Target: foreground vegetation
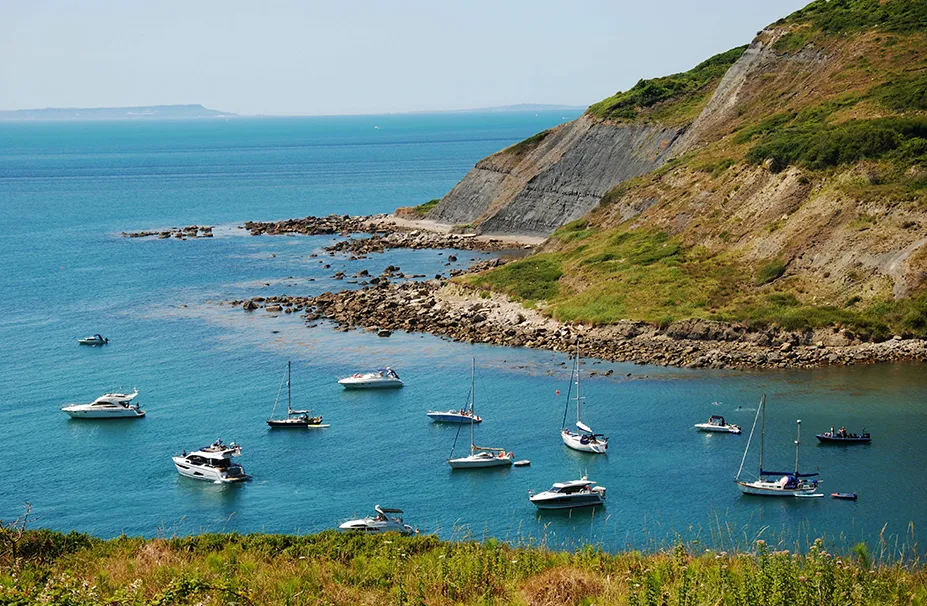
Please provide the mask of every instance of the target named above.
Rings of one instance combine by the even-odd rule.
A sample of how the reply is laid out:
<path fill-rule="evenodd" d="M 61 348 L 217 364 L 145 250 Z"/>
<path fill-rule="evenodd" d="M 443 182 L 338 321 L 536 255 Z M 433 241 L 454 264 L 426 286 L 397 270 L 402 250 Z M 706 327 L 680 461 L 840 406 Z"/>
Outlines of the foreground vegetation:
<path fill-rule="evenodd" d="M 843 558 L 827 551 L 820 539 L 803 555 L 771 550 L 762 540 L 748 554 L 689 550 L 682 546 L 650 554 L 635 552 L 610 554 L 590 546 L 573 553 L 530 547 L 514 547 L 492 540 L 484 542 L 443 542 L 432 536 L 415 537 L 347 535 L 330 531 L 310 536 L 213 534 L 167 539 L 117 538 L 106 541 L 82 534 L 40 530 L 26 532 L 18 542 L 15 558 L 6 544 L 0 555 L 0 604 L 113 605 L 220 604 L 488 604 L 707 605 L 736 604 L 779 605 L 922 604 L 927 602 L 927 571 L 918 562 L 883 564 L 873 562 L 864 544 Z"/>

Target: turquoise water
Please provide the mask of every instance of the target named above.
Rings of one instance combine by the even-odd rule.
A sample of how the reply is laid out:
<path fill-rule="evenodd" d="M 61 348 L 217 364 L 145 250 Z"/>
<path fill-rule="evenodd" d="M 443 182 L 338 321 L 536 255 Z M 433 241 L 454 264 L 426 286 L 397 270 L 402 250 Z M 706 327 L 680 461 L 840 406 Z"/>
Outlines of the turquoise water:
<path fill-rule="evenodd" d="M 446 538 L 493 536 L 568 545 L 590 540 L 614 549 L 682 536 L 723 544 L 762 535 L 797 541 L 821 535 L 848 542 L 885 535 L 900 537 L 927 521 L 926 375 L 919 364 L 794 371 L 748 372 L 668 369 L 587 361 L 585 420 L 612 438 L 607 457 L 569 452 L 558 438 L 568 377 L 565 355 L 453 343 L 426 335 L 397 333 L 386 340 L 365 332 L 336 333 L 324 324 L 309 330 L 299 318 L 229 310 L 212 302 L 262 294 L 312 294 L 347 285 L 329 278 L 336 270 L 381 272 L 390 263 L 411 274 L 446 271 L 447 251 L 393 251 L 356 261 L 320 253 L 330 237 L 250 237 L 234 227 L 242 222 L 318 214 L 383 212 L 441 196 L 481 157 L 573 115 L 479 114 L 136 123 L 0 124 L 0 268 L 6 312 L 0 320 L 0 337 L 7 345 L 0 373 L 0 520 L 14 517 L 28 500 L 47 527 L 112 535 L 232 531 L 312 532 L 369 512 L 375 503 L 405 508 L 408 522 Z M 793 465 L 795 418 L 803 419 L 802 469 L 821 471 L 824 492 L 857 491 L 859 502 L 743 498 L 732 483 L 748 436 L 698 434 L 691 425 L 718 413 L 748 429 L 762 393 L 769 395 L 767 465 L 788 469 Z M 531 467 L 483 472 L 452 472 L 445 463 L 458 429 L 429 423 L 425 410 L 462 406 L 467 398 L 471 357 L 477 360 L 478 443 L 511 449 Z M 183 479 L 174 470 L 170 455 L 207 444 L 218 437 L 243 443 L 242 463 L 255 480 L 242 486 L 220 486 Z M 604 510 L 538 515 L 526 493 L 584 473 L 609 489 Z M 139 387 L 147 418 L 128 422 L 71 421 L 57 409 L 64 404 L 91 400 L 108 389 Z M 293 401 L 323 415 L 332 428 L 308 432 L 271 432 L 265 427 L 287 360 L 293 360 Z M 383 365 L 397 368 L 408 386 L 388 393 L 343 392 L 336 376 Z M 119 232 L 194 224 L 220 225 L 213 240 L 123 240 Z M 812 434 L 834 425 L 873 432 L 874 444 L 855 448 L 818 447 Z M 97 331 L 112 338 L 104 348 L 78 347 L 74 339 Z M 745 469 L 756 471 L 756 449 L 752 450 Z M 483 255 L 462 253 L 457 267 Z"/>

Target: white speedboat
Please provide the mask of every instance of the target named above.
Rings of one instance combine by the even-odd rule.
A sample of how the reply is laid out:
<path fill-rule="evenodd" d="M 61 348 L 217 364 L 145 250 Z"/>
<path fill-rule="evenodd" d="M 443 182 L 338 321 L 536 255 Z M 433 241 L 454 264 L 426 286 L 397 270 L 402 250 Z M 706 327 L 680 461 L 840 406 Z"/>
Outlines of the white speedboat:
<path fill-rule="evenodd" d="M 417 532 L 413 527 L 404 523 L 402 515 L 404 511 L 394 508 L 383 508 L 378 505 L 375 506 L 376 515 L 347 521 L 339 525 L 339 530 L 346 531 L 357 531 L 367 533 L 394 532 L 398 532 L 403 535 L 410 535 Z"/>
<path fill-rule="evenodd" d="M 388 367 L 373 372 L 363 373 L 355 373 L 354 375 L 340 379 L 338 383 L 346 389 L 368 389 L 391 388 L 400 388 L 404 385 L 396 372 L 392 369 Z"/>
<path fill-rule="evenodd" d="M 138 395 L 137 389 L 130 393 L 107 393 L 88 404 L 73 404 L 60 408 L 72 418 L 93 419 L 104 419 L 137 418 L 144 417 L 146 413 L 141 409 L 139 404 L 131 404 Z"/>
<path fill-rule="evenodd" d="M 81 345 L 90 345 L 92 346 L 103 345 L 109 342 L 108 338 L 105 338 L 99 334 L 94 334 L 94 335 L 78 339 L 78 343 Z"/>
<path fill-rule="evenodd" d="M 326 428 L 330 426 L 329 424 L 322 424 L 322 416 L 312 416 L 312 410 L 294 410 L 291 406 L 291 380 L 290 382 L 291 363 L 288 361 L 286 372 L 283 379 L 287 387 L 287 418 L 274 418 L 275 411 L 282 391 L 283 383 L 282 382 L 270 417 L 266 422 L 272 428 Z"/>
<path fill-rule="evenodd" d="M 209 481 L 217 483 L 234 483 L 248 480 L 252 477 L 247 475 L 241 465 L 232 462 L 232 457 L 240 456 L 242 447 L 233 442 L 227 445 L 222 443 L 221 439 L 210 445 L 189 453 L 185 451 L 182 455 L 171 457 L 179 474 L 193 479 Z"/>
<path fill-rule="evenodd" d="M 747 443 L 741 465 L 735 480 L 738 487 L 744 494 L 764 496 L 787 497 L 822 497 L 821 493 L 816 493 L 819 481 L 815 478 L 817 473 L 799 473 L 800 433 L 801 420 L 797 420 L 797 432 L 795 460 L 795 470 L 787 472 L 769 471 L 763 468 L 765 441 L 765 409 L 766 397 L 764 393 L 757 411 L 757 417 L 762 413 L 761 443 L 759 465 L 759 477 L 753 481 L 740 480 L 744 464 L 756 426 L 756 417 Z"/>
<path fill-rule="evenodd" d="M 717 415 L 711 415 L 706 423 L 700 423 L 693 425 L 697 430 L 707 432 L 716 432 L 737 434 L 741 434 L 742 432 L 741 428 L 735 424 L 727 424 L 723 416 Z"/>
<path fill-rule="evenodd" d="M 606 454 L 608 446 L 608 437 L 603 434 L 596 433 L 587 425 L 581 421 L 581 406 L 585 399 L 581 395 L 580 384 L 581 368 L 580 363 L 579 340 L 577 339 L 573 373 L 571 373 L 571 390 L 573 385 L 572 379 L 575 373 L 575 384 L 576 428 L 580 431 L 572 431 L 565 423 L 570 403 L 569 392 L 568 392 L 564 417 L 564 423 L 561 429 L 561 437 L 564 444 L 571 449 L 583 452 L 598 454 Z"/>
<path fill-rule="evenodd" d="M 606 496 L 606 488 L 599 486 L 595 486 L 596 482 L 591 481 L 585 476 L 578 480 L 556 483 L 549 490 L 538 493 L 529 491 L 529 500 L 539 509 L 567 509 L 588 506 L 604 505 Z"/>
<path fill-rule="evenodd" d="M 447 463 L 454 469 L 469 469 L 512 466 L 514 459 L 514 453 L 501 448 L 476 446 L 474 429 L 479 417 L 475 415 L 474 409 L 475 405 L 475 358 L 472 363 L 471 376 L 470 402 L 469 411 L 471 415 L 469 419 L 471 438 L 470 455 L 456 458 L 448 458 Z M 453 455 L 453 446 L 450 454 Z M 460 428 L 457 433 L 459 437 Z"/>

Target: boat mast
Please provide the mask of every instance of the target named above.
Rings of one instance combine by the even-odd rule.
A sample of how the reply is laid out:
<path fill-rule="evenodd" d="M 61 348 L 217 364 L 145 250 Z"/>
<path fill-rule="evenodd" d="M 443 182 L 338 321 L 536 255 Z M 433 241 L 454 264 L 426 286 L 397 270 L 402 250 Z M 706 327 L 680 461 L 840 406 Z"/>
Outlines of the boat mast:
<path fill-rule="evenodd" d="M 765 423 L 766 397 L 764 393 L 761 402 L 762 413 L 761 434 L 760 466 L 760 473 L 762 476 L 763 470 L 763 464 L 765 444 Z"/>
<path fill-rule="evenodd" d="M 475 452 L 474 420 L 475 416 L 475 357 L 472 358 L 471 375 L 471 420 L 470 424 L 471 434 L 471 457 Z"/>
<path fill-rule="evenodd" d="M 287 379 L 288 397 L 287 401 L 288 411 L 288 415 L 292 411 L 291 404 L 291 382 L 290 378 L 291 376 L 290 371 L 291 367 L 291 363 L 288 359 L 287 370 Z"/>
<path fill-rule="evenodd" d="M 795 443 L 796 445 L 796 457 L 795 468 L 796 480 L 799 473 L 799 462 L 800 440 L 800 434 L 801 422 L 800 418 L 797 422 L 797 438 Z"/>
<path fill-rule="evenodd" d="M 580 404 L 581 406 L 580 387 L 580 376 L 581 372 L 580 363 L 579 338 L 577 336 L 576 345 L 576 388 L 577 386 L 576 395 L 577 423 L 581 423 Z"/>

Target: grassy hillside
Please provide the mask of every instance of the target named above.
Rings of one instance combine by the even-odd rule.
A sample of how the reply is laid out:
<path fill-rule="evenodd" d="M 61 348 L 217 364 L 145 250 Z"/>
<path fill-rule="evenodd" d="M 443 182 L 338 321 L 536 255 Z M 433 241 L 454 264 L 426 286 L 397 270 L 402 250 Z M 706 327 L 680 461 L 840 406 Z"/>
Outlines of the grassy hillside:
<path fill-rule="evenodd" d="M 557 230 L 541 254 L 467 280 L 475 287 L 503 291 L 562 320 L 604 323 L 633 318 L 661 324 L 694 317 L 800 329 L 840 325 L 875 339 L 897 334 L 927 337 L 927 30 L 927 2 L 908 0 L 819 0 L 761 31 L 719 103 L 698 102 L 705 110 L 688 134 L 688 151 L 654 172 L 620 184 L 585 218 Z M 649 119 L 648 98 L 692 99 L 688 91 L 715 90 L 720 73 L 744 51 L 740 48 L 712 59 L 689 72 L 647 82 L 664 84 L 654 89 L 646 82 L 590 107 L 590 113 L 611 119 Z M 652 98 L 644 92 L 660 89 Z"/>
<path fill-rule="evenodd" d="M 656 121 L 669 125 L 690 122 L 696 117 L 727 70 L 744 52 L 747 46 L 740 46 L 710 58 L 689 71 L 651 79 L 642 79 L 629 90 L 620 92 L 589 107 L 587 113 L 600 119 L 616 122 Z"/>
<path fill-rule="evenodd" d="M 105 542 L 83 534 L 34 531 L 22 538 L 15 562 L 7 548 L 0 552 L 0 604 L 113 605 L 255 604 L 266 605 L 450 604 L 601 605 L 685 605 L 754 604 L 767 606 L 919 604 L 927 600 L 927 574 L 921 565 L 875 564 L 864 544 L 843 558 L 827 552 L 820 540 L 803 556 L 772 550 L 761 540 L 749 554 L 688 550 L 680 544 L 673 549 L 646 555 L 636 552 L 609 554 L 589 546 L 574 553 L 548 551 L 537 547 L 512 547 L 496 541 L 444 543 L 431 536 L 416 537 L 347 535 L 330 532 L 309 536 L 265 535 L 206 535 L 169 539 L 116 538 Z"/>

